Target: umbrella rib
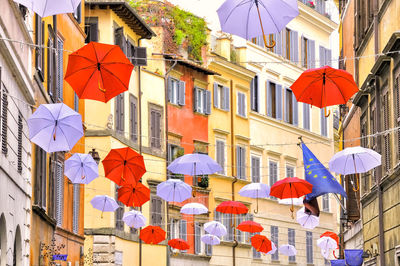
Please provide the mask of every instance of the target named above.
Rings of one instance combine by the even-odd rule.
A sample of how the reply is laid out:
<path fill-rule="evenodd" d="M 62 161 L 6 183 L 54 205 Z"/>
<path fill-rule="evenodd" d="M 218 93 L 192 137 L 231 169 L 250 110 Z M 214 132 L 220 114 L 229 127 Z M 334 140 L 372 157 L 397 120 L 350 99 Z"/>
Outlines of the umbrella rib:
<path fill-rule="evenodd" d="M 264 8 L 270 17 L 273 23 L 276 28 L 277 32 L 278 32 L 280 31 L 278 27 L 275 22 L 274 18 L 273 17 L 267 8 L 262 1 L 258 2 L 261 3 L 261 4 Z"/>
<path fill-rule="evenodd" d="M 107 69 L 103 67 L 102 69 L 108 72 L 122 84 L 124 88 L 125 87 L 128 91 L 128 87 L 126 86 L 125 85 L 121 80 L 120 78 L 115 75 L 113 74 L 115 73 L 113 73 Z M 100 70 L 100 75 L 102 79 L 103 83 L 104 86 L 103 74 L 102 74 Z"/>
<path fill-rule="evenodd" d="M 335 84 L 335 85 L 338 89 L 344 101 L 346 101 L 345 97 L 342 92 L 340 88 L 335 81 L 328 76 L 325 77 L 331 81 L 331 82 Z"/>
<path fill-rule="evenodd" d="M 302 96 L 308 87 L 312 85 L 314 83 L 319 82 L 317 81 L 322 80 L 322 77 L 318 78 L 320 79 L 316 79 L 309 83 L 306 87 L 301 93 L 299 96 L 299 100 L 300 100 Z"/>
<path fill-rule="evenodd" d="M 103 57 L 101 62 L 103 62 L 105 59 L 111 52 L 112 51 L 117 48 L 119 48 L 119 46 L 115 45 L 108 51 L 107 52 Z M 97 52 L 96 54 L 96 59 L 97 57 Z"/>
<path fill-rule="evenodd" d="M 98 63 L 89 58 L 83 55 L 79 54 L 71 54 L 70 57 L 76 57 L 74 56 L 79 57 L 80 57 L 89 61 L 94 64 Z"/>
<path fill-rule="evenodd" d="M 363 167 L 364 171 L 366 171 L 366 168 L 363 162 L 363 161 L 359 155 L 355 155 L 358 157 L 359 157 L 359 159 Z"/>
<path fill-rule="evenodd" d="M 249 22 L 250 16 L 249 16 L 251 9 L 254 4 L 254 3 L 253 1 L 250 7 L 249 7 L 247 16 L 246 31 L 246 39 L 248 39 L 248 32 Z"/>
<path fill-rule="evenodd" d="M 74 72 L 69 74 L 69 75 L 64 78 L 64 79 L 72 76 L 73 75 L 74 75 L 79 72 L 83 70 L 86 70 L 92 68 L 96 69 L 96 66 L 92 65 L 87 67 L 81 68 L 79 69 Z"/>
<path fill-rule="evenodd" d="M 225 20 L 223 24 L 225 25 L 225 24 L 232 14 L 235 9 L 242 5 L 243 5 L 249 2 L 251 2 L 254 0 L 243 0 L 243 1 L 236 5 L 230 12 Z"/>

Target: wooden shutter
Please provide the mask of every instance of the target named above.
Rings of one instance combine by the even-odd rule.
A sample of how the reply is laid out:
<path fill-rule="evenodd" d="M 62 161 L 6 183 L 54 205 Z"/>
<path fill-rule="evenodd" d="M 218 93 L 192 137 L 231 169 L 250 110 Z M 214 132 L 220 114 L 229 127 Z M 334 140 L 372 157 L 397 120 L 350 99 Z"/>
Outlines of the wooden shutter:
<path fill-rule="evenodd" d="M 289 100 L 288 95 L 287 97 L 288 92 L 288 88 L 284 87 L 283 90 L 283 118 L 285 122 L 289 122 L 290 121 L 289 106 L 290 103 L 288 102 Z"/>
<path fill-rule="evenodd" d="M 290 228 L 288 228 L 288 244 L 291 245 L 295 247 L 295 230 Z M 296 256 L 289 256 L 289 262 L 295 262 L 296 260 Z"/>
<path fill-rule="evenodd" d="M 179 234 L 180 232 L 180 238 L 186 241 L 187 239 L 187 224 L 186 220 L 182 219 L 181 218 L 179 225 L 180 225 L 180 229 Z"/>
<path fill-rule="evenodd" d="M 123 30 L 123 27 L 118 27 L 120 28 L 115 29 L 114 36 L 115 45 L 118 45 L 125 54 L 126 54 L 126 42 Z"/>
<path fill-rule="evenodd" d="M 172 97 L 173 83 L 172 78 L 168 76 L 167 81 L 167 85 L 168 97 L 168 101 L 171 102 L 172 102 Z"/>
<path fill-rule="evenodd" d="M 303 128 L 308 130 L 310 129 L 309 118 L 310 120 L 309 111 L 309 105 L 305 103 L 303 103 Z"/>
<path fill-rule="evenodd" d="M 131 94 L 130 97 L 130 113 L 129 117 L 130 121 L 130 139 L 135 142 L 136 142 L 138 137 L 137 126 L 137 101 L 135 97 Z"/>
<path fill-rule="evenodd" d="M 223 222 L 221 220 L 221 216 L 220 212 L 219 212 L 215 210 L 214 211 L 214 220 L 219 222 Z"/>
<path fill-rule="evenodd" d="M 255 92 L 256 100 L 255 99 L 256 106 L 256 110 L 254 111 L 259 112 L 260 110 L 260 93 L 261 83 L 260 78 L 257 74 L 256 79 L 256 81 L 254 85 L 255 85 Z"/>
<path fill-rule="evenodd" d="M 236 234 L 236 239 L 240 244 L 243 240 L 242 231 L 235 229 L 237 228 L 232 228 L 234 229 L 234 233 Z M 243 218 L 242 214 L 236 214 L 234 219 L 236 219 L 236 224 L 234 225 L 238 226 L 243 220 Z"/>
<path fill-rule="evenodd" d="M 390 170 L 391 166 L 391 153 L 390 134 L 386 132 L 383 136 L 383 157 L 384 161 L 383 166 L 384 166 L 383 171 L 383 175 L 384 175 Z M 389 117 L 390 113 L 389 106 L 388 91 L 386 90 L 382 97 L 382 112 L 381 110 L 383 125 L 383 131 L 384 131 L 388 130 L 390 125 L 389 124 L 390 122 Z"/>
<path fill-rule="evenodd" d="M 206 251 L 206 255 L 208 256 L 212 256 L 212 245 L 210 245 L 206 244 L 205 247 Z"/>
<path fill-rule="evenodd" d="M 17 145 L 17 171 L 20 173 L 22 173 L 22 168 L 23 170 L 22 163 L 22 146 L 23 138 L 22 140 L 23 127 L 22 114 L 20 113 L 18 113 L 18 125 L 17 140 L 18 144 Z"/>
<path fill-rule="evenodd" d="M 279 233 L 278 228 L 277 226 L 271 226 L 271 241 L 275 244 L 278 249 L 279 245 L 279 241 L 278 237 Z M 275 252 L 275 253 L 271 255 L 271 259 L 277 261 L 275 260 L 279 260 L 279 252 Z"/>
<path fill-rule="evenodd" d="M 195 230 L 195 244 L 195 254 L 201 254 L 201 228 L 199 223 L 198 222 L 194 222 Z"/>
<path fill-rule="evenodd" d="M 322 67 L 326 65 L 325 50 L 325 48 L 321 46 L 319 46 L 319 62 L 320 67 Z"/>
<path fill-rule="evenodd" d="M 310 62 L 309 60 L 310 64 L 310 68 L 314 68 L 316 67 L 315 60 L 315 41 L 311 40 L 308 40 L 309 44 L 308 42 L 308 46 L 310 49 Z"/>
<path fill-rule="evenodd" d="M 62 102 L 63 100 L 63 42 L 59 37 L 57 40 L 57 51 L 58 53 L 57 58 L 57 62 L 56 81 L 56 87 L 57 85 L 56 92 L 56 100 Z"/>
<path fill-rule="evenodd" d="M 297 65 L 299 62 L 299 48 L 298 43 L 299 41 L 298 36 L 298 32 L 296 31 L 291 31 L 291 38 L 293 45 L 291 48 L 291 52 L 293 49 L 293 57 L 292 61 L 296 63 Z"/>
<path fill-rule="evenodd" d="M 255 86 L 256 78 L 255 76 L 251 81 L 250 84 L 250 96 L 251 110 L 256 110 L 256 99 L 255 90 L 256 84 Z"/>
<path fill-rule="evenodd" d="M 283 116 L 282 115 L 282 85 L 278 85 L 280 84 L 276 85 L 276 117 L 278 120 L 282 120 Z"/>
<path fill-rule="evenodd" d="M 213 106 L 216 108 L 220 107 L 221 109 L 222 107 L 223 106 L 219 106 L 218 97 L 218 83 L 214 82 L 213 87 L 213 102 L 214 102 Z M 222 98 L 222 95 L 221 96 Z"/>
<path fill-rule="evenodd" d="M 54 94 L 54 81 L 53 83 L 54 67 L 55 53 L 53 49 L 47 49 L 47 91 L 53 101 L 56 102 L 56 98 Z M 51 32 L 49 32 L 48 44 L 48 47 L 53 47 L 54 42 L 53 40 L 53 36 Z"/>
<path fill-rule="evenodd" d="M 358 203 L 360 199 L 360 192 L 359 190 L 355 192 L 353 189 L 353 185 L 351 184 L 351 180 L 356 178 L 355 176 L 351 175 L 347 175 L 345 178 L 345 189 L 347 194 L 346 203 L 348 220 L 352 221 L 356 221 L 360 219 L 360 211 L 358 205 Z"/>
<path fill-rule="evenodd" d="M 313 263 L 313 237 L 312 232 L 306 231 L 306 255 L 308 265 Z"/>
<path fill-rule="evenodd" d="M 329 49 L 325 49 L 325 61 L 326 65 L 331 66 L 332 66 L 332 51 Z"/>
<path fill-rule="evenodd" d="M 225 156 L 224 147 L 224 142 L 222 141 L 218 141 L 218 139 L 216 143 L 217 155 L 217 162 L 222 168 L 222 169 L 219 173 L 223 174 L 225 173 L 224 169 L 225 165 L 223 164 L 225 164 L 224 159 L 225 161 L 224 154 Z"/>
<path fill-rule="evenodd" d="M 90 31 L 90 42 L 98 42 L 98 23 L 96 22 L 94 23 L 90 23 L 89 29 Z"/>
<path fill-rule="evenodd" d="M 287 58 L 287 41 L 291 42 L 290 41 L 290 38 L 288 41 L 287 36 L 288 32 L 290 32 L 290 30 L 286 28 L 284 28 L 281 32 L 281 37 L 282 41 L 281 46 L 281 55 L 285 58 Z"/>
<path fill-rule="evenodd" d="M 193 89 L 193 101 L 194 103 L 193 108 L 194 112 L 199 112 L 199 99 L 198 90 L 195 86 Z"/>
<path fill-rule="evenodd" d="M 178 103 L 179 105 L 184 106 L 185 104 L 185 82 L 183 81 L 179 81 L 178 98 Z"/>
<path fill-rule="evenodd" d="M 246 149 L 241 147 L 240 149 L 241 153 L 240 160 L 241 158 L 241 174 L 243 180 L 247 179 L 246 176 Z"/>
<path fill-rule="evenodd" d="M 395 116 L 394 123 L 395 127 L 399 127 L 400 125 L 400 74 L 398 74 L 395 79 L 394 85 L 393 86 L 394 92 L 393 94 L 395 99 L 394 102 L 395 110 L 394 114 Z M 397 161 L 400 161 L 400 129 L 396 131 L 397 149 Z"/>
<path fill-rule="evenodd" d="M 275 53 L 279 55 L 282 55 L 282 32 L 280 32 L 275 35 L 276 36 L 275 41 L 276 42 L 275 49 Z"/>
<path fill-rule="evenodd" d="M 323 108 L 321 108 L 320 111 L 320 120 L 321 134 L 322 136 L 326 136 L 326 122 L 325 113 Z"/>
<path fill-rule="evenodd" d="M 2 113 L 1 122 L 1 127 L 2 153 L 6 155 L 7 155 L 8 151 L 8 145 L 7 141 L 8 131 L 8 97 L 7 92 L 4 88 L 2 91 L 1 106 L 1 115 Z M 0 86 L 2 86 L 1 82 Z"/>
<path fill-rule="evenodd" d="M 229 111 L 230 109 L 230 92 L 228 87 L 223 87 L 224 95 L 223 97 L 224 101 L 224 106 L 223 110 Z"/>
<path fill-rule="evenodd" d="M 79 99 L 78 95 L 74 92 L 74 110 L 77 112 L 79 112 Z"/>
<path fill-rule="evenodd" d="M 80 203 L 80 184 L 73 184 L 73 231 L 76 235 L 79 231 L 79 221 Z"/>
<path fill-rule="evenodd" d="M 240 162 L 240 147 L 238 146 L 236 146 L 236 174 L 237 178 L 241 179 L 240 178 L 241 171 Z"/>
<path fill-rule="evenodd" d="M 125 129 L 124 125 L 125 119 L 124 120 L 125 116 L 125 111 L 124 102 L 125 104 L 124 97 L 124 93 L 121 93 L 120 96 L 120 119 L 119 117 L 120 121 L 120 131 L 124 131 Z"/>
<path fill-rule="evenodd" d="M 155 114 L 155 126 L 156 136 L 155 134 L 156 140 L 156 146 L 157 148 L 161 148 L 161 133 L 162 135 L 161 128 L 161 113 L 157 111 Z"/>
<path fill-rule="evenodd" d="M 301 36 L 301 66 L 303 67 L 307 67 L 306 58 L 307 60 L 307 52 L 305 44 L 306 38 L 305 40 L 304 36 Z"/>
<path fill-rule="evenodd" d="M 266 100 L 267 104 L 267 116 L 272 116 L 272 100 L 271 96 L 272 98 L 271 87 L 271 83 L 270 81 L 266 81 L 266 90 L 267 94 L 266 92 L 267 98 Z"/>
<path fill-rule="evenodd" d="M 205 101 L 206 103 L 205 114 L 210 115 L 211 113 L 211 92 L 207 90 L 203 92 L 205 92 Z"/>
<path fill-rule="evenodd" d="M 294 94 L 295 93 L 292 93 L 292 97 L 293 109 L 293 124 L 296 126 L 298 126 L 298 103 Z"/>
<path fill-rule="evenodd" d="M 275 163 L 271 161 L 269 163 L 269 186 L 271 187 L 274 183 L 274 165 Z"/>
<path fill-rule="evenodd" d="M 156 111 L 152 110 L 150 112 L 150 145 L 151 147 L 155 147 L 155 134 L 156 136 L 155 127 L 155 112 Z"/>
<path fill-rule="evenodd" d="M 145 47 L 135 47 L 133 56 L 135 57 L 134 61 L 133 61 L 135 66 L 147 66 L 147 48 Z"/>
<path fill-rule="evenodd" d="M 63 222 L 63 210 L 64 190 L 64 181 L 63 170 L 63 166 L 61 162 L 56 161 L 55 164 L 55 168 L 56 188 L 56 218 L 57 224 L 58 226 L 62 226 Z"/>

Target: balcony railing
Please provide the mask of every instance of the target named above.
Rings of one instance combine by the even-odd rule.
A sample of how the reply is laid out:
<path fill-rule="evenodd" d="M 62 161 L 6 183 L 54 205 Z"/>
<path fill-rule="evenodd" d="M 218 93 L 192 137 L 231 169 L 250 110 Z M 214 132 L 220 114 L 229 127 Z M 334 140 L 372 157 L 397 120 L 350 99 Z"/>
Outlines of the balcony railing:
<path fill-rule="evenodd" d="M 298 0 L 303 3 L 311 8 L 312 8 L 319 13 L 329 18 L 331 17 L 327 11 L 326 6 L 326 0 Z"/>

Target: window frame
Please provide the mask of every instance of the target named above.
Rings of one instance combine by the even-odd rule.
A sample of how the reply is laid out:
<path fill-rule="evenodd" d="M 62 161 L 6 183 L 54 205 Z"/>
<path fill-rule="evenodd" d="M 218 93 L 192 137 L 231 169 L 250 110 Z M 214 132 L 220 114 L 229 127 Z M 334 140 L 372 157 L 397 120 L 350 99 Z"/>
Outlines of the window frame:
<path fill-rule="evenodd" d="M 261 172 L 262 166 L 262 159 L 260 155 L 251 154 L 251 182 L 254 183 L 261 183 L 262 181 L 262 176 Z M 253 160 L 258 160 L 258 182 L 255 178 L 254 173 L 255 167 L 253 165 Z"/>
<path fill-rule="evenodd" d="M 310 231 L 306 231 L 306 260 L 307 264 L 313 264 L 314 260 L 313 251 L 313 233 Z"/>
<path fill-rule="evenodd" d="M 238 90 L 236 99 L 237 103 L 237 115 L 244 118 L 247 118 L 247 98 L 245 93 L 239 91 Z"/>
<path fill-rule="evenodd" d="M 149 139 L 149 144 L 148 144 L 150 148 L 158 150 L 162 150 L 163 149 L 164 137 L 162 133 L 163 133 L 164 127 L 164 121 L 163 119 L 164 113 L 163 107 L 155 104 L 149 103 L 148 106 L 148 120 L 149 126 L 148 124 L 149 135 L 148 133 Z M 159 116 L 159 126 L 158 130 L 153 129 L 152 122 L 152 113 L 160 115 Z M 156 124 L 156 122 L 158 121 L 154 120 Z"/>
<path fill-rule="evenodd" d="M 275 245 L 278 249 L 279 245 L 279 230 L 278 226 L 271 226 L 271 241 L 274 242 Z M 271 261 L 275 261 L 275 262 L 279 261 L 279 254 L 278 250 L 273 254 L 271 254 Z"/>
<path fill-rule="evenodd" d="M 227 171 L 227 167 L 226 162 L 227 157 L 226 140 L 224 140 L 220 138 L 216 138 L 215 154 L 216 162 L 222 167 L 222 171 L 218 172 L 218 174 L 226 175 Z M 219 160 L 219 156 L 217 155 L 222 154 L 217 151 L 219 151 L 219 147 L 218 143 L 223 144 L 223 149 L 222 153 L 223 157 L 222 160 L 223 158 L 222 166 L 221 163 Z"/>

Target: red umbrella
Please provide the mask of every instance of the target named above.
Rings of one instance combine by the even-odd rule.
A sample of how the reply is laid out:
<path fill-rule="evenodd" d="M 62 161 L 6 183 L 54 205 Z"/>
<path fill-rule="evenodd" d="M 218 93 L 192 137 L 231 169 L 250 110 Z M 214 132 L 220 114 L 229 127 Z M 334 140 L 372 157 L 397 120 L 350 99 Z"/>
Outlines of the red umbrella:
<path fill-rule="evenodd" d="M 137 181 L 135 185 L 131 184 L 126 184 L 118 189 L 118 200 L 123 203 L 127 206 L 139 207 L 141 206 L 146 202 L 150 200 L 150 189 L 145 186 L 141 183 Z"/>
<path fill-rule="evenodd" d="M 258 252 L 267 253 L 272 250 L 272 246 L 271 242 L 266 236 L 260 235 L 257 234 L 252 237 L 251 238 L 251 243 L 252 245 Z"/>
<path fill-rule="evenodd" d="M 146 171 L 143 158 L 140 154 L 128 147 L 124 148 L 112 149 L 102 162 L 104 167 L 105 176 L 116 183 L 117 185 L 121 186 L 125 184 L 136 184 L 140 179 Z"/>
<path fill-rule="evenodd" d="M 321 234 L 320 238 L 325 237 L 323 236 L 328 237 L 329 237 L 333 239 L 337 242 L 337 243 L 339 247 L 339 238 L 337 234 L 333 232 L 329 231 L 324 232 L 326 233 Z"/>
<path fill-rule="evenodd" d="M 315 106 L 321 108 L 333 105 L 342 104 L 346 104 L 349 99 L 359 90 L 351 74 L 343 70 L 331 68 L 328 65 L 320 68 L 306 70 L 301 75 L 292 85 L 291 88 L 296 97 L 297 101 L 307 103 Z"/>
<path fill-rule="evenodd" d="M 150 225 L 141 230 L 140 235 L 140 239 L 144 241 L 145 243 L 150 244 L 157 244 L 166 239 L 165 238 L 166 233 L 163 229 L 158 226 L 154 226 Z"/>
<path fill-rule="evenodd" d="M 224 201 L 217 206 L 216 211 L 223 213 L 234 214 L 244 214 L 248 212 L 248 209 L 243 203 L 235 201 Z"/>
<path fill-rule="evenodd" d="M 134 67 L 122 51 L 117 45 L 112 45 L 92 42 L 69 55 L 69 59 L 65 79 L 72 87 L 80 99 L 91 99 L 103 102 L 107 102 L 114 97 L 123 92 L 128 90 L 131 73 Z"/>
<path fill-rule="evenodd" d="M 168 241 L 168 245 L 175 249 L 184 250 L 186 250 L 190 248 L 190 246 L 186 241 L 182 239 L 176 238 L 177 239 L 172 239 Z"/>
<path fill-rule="evenodd" d="M 258 223 L 253 221 L 242 221 L 237 227 L 238 230 L 246 232 L 253 233 L 262 232 L 264 228 Z"/>
<path fill-rule="evenodd" d="M 298 198 L 307 194 L 311 193 L 313 185 L 305 180 L 304 179 L 300 179 L 296 177 L 288 177 L 284 179 L 279 181 L 278 181 L 271 186 L 270 195 L 281 199 L 290 198 Z M 292 218 L 294 218 L 293 213 L 294 209 L 293 202 L 290 210 L 291 210 L 292 214 Z"/>

